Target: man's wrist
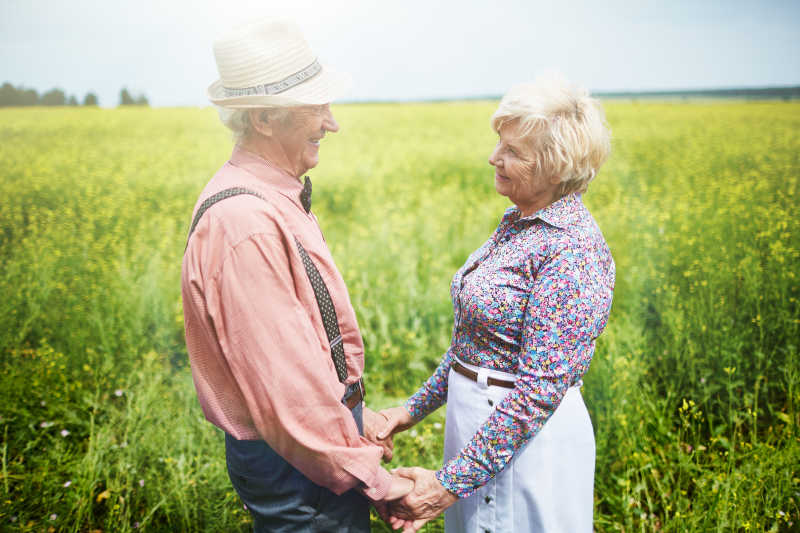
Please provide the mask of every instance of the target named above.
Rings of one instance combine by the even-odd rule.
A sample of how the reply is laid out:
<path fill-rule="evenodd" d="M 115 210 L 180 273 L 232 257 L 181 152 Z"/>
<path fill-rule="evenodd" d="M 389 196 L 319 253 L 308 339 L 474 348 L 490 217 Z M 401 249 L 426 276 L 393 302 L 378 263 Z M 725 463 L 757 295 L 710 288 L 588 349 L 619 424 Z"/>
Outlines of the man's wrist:
<path fill-rule="evenodd" d="M 366 484 L 362 483 L 359 489 L 366 497 L 373 501 L 380 501 L 385 499 L 391 485 L 392 477 L 390 473 L 382 467 L 379 466 L 372 483 L 368 486 Z"/>

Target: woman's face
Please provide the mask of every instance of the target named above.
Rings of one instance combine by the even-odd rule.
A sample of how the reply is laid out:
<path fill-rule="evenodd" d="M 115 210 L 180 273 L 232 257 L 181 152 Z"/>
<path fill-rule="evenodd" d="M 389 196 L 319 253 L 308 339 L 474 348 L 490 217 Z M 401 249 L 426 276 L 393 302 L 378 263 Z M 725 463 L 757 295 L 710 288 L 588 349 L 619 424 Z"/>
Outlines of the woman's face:
<path fill-rule="evenodd" d="M 489 163 L 495 167 L 495 188 L 498 193 L 509 198 L 519 209 L 523 216 L 528 216 L 552 203 L 555 199 L 560 181 L 556 178 L 540 176 L 536 173 L 536 167 L 533 156 L 533 148 L 530 141 L 520 135 L 518 121 L 513 121 L 503 124 L 499 131 L 499 138 L 496 146 L 489 158 Z"/>

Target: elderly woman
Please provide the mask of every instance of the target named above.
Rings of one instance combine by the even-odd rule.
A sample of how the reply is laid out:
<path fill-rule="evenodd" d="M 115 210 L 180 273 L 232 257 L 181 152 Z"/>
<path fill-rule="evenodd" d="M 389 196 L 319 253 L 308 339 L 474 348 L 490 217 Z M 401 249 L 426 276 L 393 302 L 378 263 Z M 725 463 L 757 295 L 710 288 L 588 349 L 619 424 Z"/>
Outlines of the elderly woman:
<path fill-rule="evenodd" d="M 349 295 L 311 209 L 310 181 L 303 175 L 319 163 L 320 140 L 340 129 L 328 104 L 342 93 L 346 85 L 342 77 L 319 63 L 296 24 L 282 20 L 266 20 L 236 29 L 215 42 L 214 51 L 221 78 L 209 87 L 209 96 L 237 140 L 231 156 L 204 188 L 196 204 L 182 268 L 182 290 L 187 347 L 198 397 L 206 418 L 225 432 L 226 458 L 230 480 L 252 516 L 256 532 L 319 531 L 349 533 L 370 531 L 369 504 L 394 499 L 407 493 L 413 485 L 408 479 L 391 475 L 380 466 L 381 456 L 391 457 L 391 443 L 373 438 L 384 418 L 363 406 L 364 347 Z"/>
<path fill-rule="evenodd" d="M 599 102 L 556 77 L 513 87 L 501 102 L 490 123 L 500 138 L 488 161 L 495 168 L 494 189 L 515 204 L 505 212 L 497 229 L 454 275 L 451 290 L 455 319 L 451 345 L 435 372 L 403 406 L 382 411 L 389 420 L 380 436 L 407 429 L 447 402 L 444 465 L 437 472 L 414 467 L 397 471 L 415 480 L 415 490 L 390 510 L 395 517 L 419 520 L 414 527 L 448 509 L 445 520 L 447 532 L 591 532 L 592 525 L 595 446 L 591 422 L 579 390 L 595 349 L 595 340 L 607 324 L 615 278 L 614 262 L 600 230 L 581 197 L 609 154 L 610 137 Z"/>

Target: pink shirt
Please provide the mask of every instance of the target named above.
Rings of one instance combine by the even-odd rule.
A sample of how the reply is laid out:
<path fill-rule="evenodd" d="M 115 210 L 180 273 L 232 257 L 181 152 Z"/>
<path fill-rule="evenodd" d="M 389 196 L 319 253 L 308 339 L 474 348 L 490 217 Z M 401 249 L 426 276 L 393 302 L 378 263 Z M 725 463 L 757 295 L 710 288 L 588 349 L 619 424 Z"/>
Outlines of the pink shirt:
<path fill-rule="evenodd" d="M 382 499 L 388 490 L 392 477 L 380 464 L 382 449 L 361 437 L 349 409 L 340 402 L 346 386 L 339 382 L 316 299 L 295 243 L 295 236 L 315 263 L 329 291 L 337 313 L 348 370 L 348 385 L 362 377 L 365 350 L 345 284 L 326 244 L 315 216 L 305 212 L 298 198 L 303 184 L 291 175 L 238 146 L 229 159 L 202 191 L 194 210 L 208 197 L 226 188 L 243 187 L 257 191 L 270 202 L 248 195 L 228 198 L 214 205 L 202 216 L 188 244 L 182 264 L 182 291 L 186 337 L 194 382 L 204 414 L 209 421 L 237 439 L 262 439 L 313 482 L 339 494 L 357 487 L 373 500 Z"/>

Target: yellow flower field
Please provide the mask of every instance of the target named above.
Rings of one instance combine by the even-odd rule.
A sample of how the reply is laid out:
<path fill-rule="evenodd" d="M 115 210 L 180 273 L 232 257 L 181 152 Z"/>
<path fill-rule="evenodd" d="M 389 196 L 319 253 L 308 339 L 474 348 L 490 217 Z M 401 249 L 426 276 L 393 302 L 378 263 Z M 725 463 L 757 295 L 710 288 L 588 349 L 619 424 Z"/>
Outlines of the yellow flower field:
<path fill-rule="evenodd" d="M 179 284 L 180 264 L 191 211 L 200 190 L 230 153 L 231 139 L 211 109 L 0 109 L 0 435 L 2 442 L 0 531 L 249 531 L 249 518 L 226 478 L 222 434 L 204 421 L 195 397 L 184 346 Z M 610 244 L 617 266 L 617 283 L 609 326 L 601 338 L 583 390 L 597 438 L 595 530 L 599 531 L 787 531 L 800 526 L 800 290 L 800 217 L 796 214 L 800 168 L 800 104 L 793 102 L 633 102 L 605 103 L 613 138 L 612 156 L 584 197 Z M 320 164 L 314 171 L 314 209 L 349 288 L 367 348 L 368 404 L 380 408 L 400 403 L 429 375 L 448 345 L 452 318 L 448 289 L 451 275 L 494 229 L 508 201 L 494 192 L 492 171 L 486 160 L 497 138 L 488 123 L 496 102 L 340 105 L 333 108 L 343 130 L 323 141 Z M 397 439 L 395 465 L 438 466 L 441 460 L 443 413 L 438 413 Z M 442 531 L 441 519 L 426 526 L 428 531 Z M 374 518 L 375 531 L 389 531 Z"/>

